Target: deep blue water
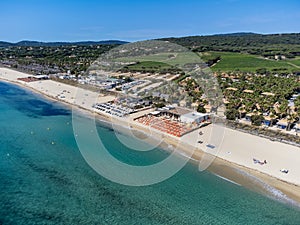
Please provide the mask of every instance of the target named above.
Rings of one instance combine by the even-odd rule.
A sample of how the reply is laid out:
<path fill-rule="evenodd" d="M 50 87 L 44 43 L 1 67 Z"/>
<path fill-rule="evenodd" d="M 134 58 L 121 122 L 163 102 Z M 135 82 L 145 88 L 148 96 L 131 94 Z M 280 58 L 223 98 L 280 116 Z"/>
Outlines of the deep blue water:
<path fill-rule="evenodd" d="M 207 172 L 198 172 L 197 167 L 190 164 L 168 180 L 151 186 L 141 187 L 131 187 L 117 184 L 107 180 L 96 173 L 84 160 L 77 147 L 72 127 L 71 111 L 63 105 L 47 100 L 37 95 L 13 85 L 0 82 L 0 224 L 124 224 L 128 225 L 141 224 L 284 224 L 300 224 L 300 213 L 297 209 L 223 180 Z M 133 151 L 121 145 L 115 136 L 112 130 L 99 124 L 97 130 L 106 146 L 112 154 L 121 161 L 138 165 L 146 165 L 157 162 L 166 157 L 167 153 L 159 149 L 149 152 L 143 152 Z"/>

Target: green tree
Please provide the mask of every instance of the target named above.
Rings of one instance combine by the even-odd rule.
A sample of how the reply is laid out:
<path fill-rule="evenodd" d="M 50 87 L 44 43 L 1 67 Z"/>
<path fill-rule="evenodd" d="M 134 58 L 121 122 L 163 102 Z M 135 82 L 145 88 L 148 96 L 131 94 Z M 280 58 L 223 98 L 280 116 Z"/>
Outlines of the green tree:
<path fill-rule="evenodd" d="M 203 105 L 198 105 L 197 112 L 202 113 L 206 113 L 206 111 Z"/>
<path fill-rule="evenodd" d="M 265 68 L 260 68 L 255 71 L 259 74 L 266 74 L 267 73 L 267 69 Z"/>
<path fill-rule="evenodd" d="M 238 117 L 239 113 L 238 110 L 237 110 L 234 108 L 230 108 L 226 110 L 225 115 L 228 120 L 234 120 Z"/>
<path fill-rule="evenodd" d="M 252 115 L 251 117 L 251 121 L 252 125 L 259 126 L 261 125 L 264 119 L 263 115 Z"/>

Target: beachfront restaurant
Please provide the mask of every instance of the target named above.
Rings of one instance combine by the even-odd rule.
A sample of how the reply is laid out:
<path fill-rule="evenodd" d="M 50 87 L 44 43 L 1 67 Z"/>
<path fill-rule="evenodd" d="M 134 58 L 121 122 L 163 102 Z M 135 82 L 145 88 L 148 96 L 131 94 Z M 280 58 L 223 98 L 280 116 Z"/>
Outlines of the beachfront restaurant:
<path fill-rule="evenodd" d="M 45 80 L 49 79 L 49 76 L 47 75 L 36 75 L 32 76 L 32 77 L 38 80 Z"/>
<path fill-rule="evenodd" d="M 158 109 L 156 110 L 161 112 L 160 115 L 175 120 L 180 121 L 181 116 L 186 114 L 192 112 L 191 110 L 181 107 L 166 106 Z"/>
<path fill-rule="evenodd" d="M 184 123 L 196 123 L 198 124 L 209 119 L 209 114 L 200 113 L 196 112 L 191 112 L 186 114 L 185 114 L 180 117 L 180 121 Z"/>
<path fill-rule="evenodd" d="M 166 107 L 159 108 L 155 111 L 151 113 L 151 115 L 156 116 L 163 116 L 169 119 L 182 122 L 183 123 L 196 123 L 198 124 L 204 121 L 205 121 L 209 120 L 210 116 L 209 114 L 199 113 L 186 108 L 181 107 L 165 106 Z"/>

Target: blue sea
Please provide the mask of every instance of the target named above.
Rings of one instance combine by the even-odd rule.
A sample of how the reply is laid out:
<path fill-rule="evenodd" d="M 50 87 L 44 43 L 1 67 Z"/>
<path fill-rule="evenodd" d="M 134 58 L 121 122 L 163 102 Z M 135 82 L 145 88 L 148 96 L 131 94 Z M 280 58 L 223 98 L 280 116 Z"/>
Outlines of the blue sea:
<path fill-rule="evenodd" d="M 232 224 L 300 224 L 300 210 L 296 207 L 270 198 L 220 178 L 207 171 L 199 172 L 197 166 L 189 163 L 179 172 L 170 178 L 157 184 L 141 187 L 126 186 L 112 182 L 101 176 L 92 169 L 84 159 L 77 146 L 72 127 L 72 116 L 71 109 L 59 103 L 46 99 L 39 95 L 11 84 L 0 82 L 0 224 L 120 224 L 129 225 L 168 224 L 190 225 L 211 224 Z M 168 156 L 167 152 L 160 149 L 147 152 L 134 151 L 121 144 L 112 129 L 99 122 L 96 129 L 109 152 L 121 161 L 137 165 L 146 165 L 158 162 Z M 132 142 L 137 141 L 132 137 Z"/>

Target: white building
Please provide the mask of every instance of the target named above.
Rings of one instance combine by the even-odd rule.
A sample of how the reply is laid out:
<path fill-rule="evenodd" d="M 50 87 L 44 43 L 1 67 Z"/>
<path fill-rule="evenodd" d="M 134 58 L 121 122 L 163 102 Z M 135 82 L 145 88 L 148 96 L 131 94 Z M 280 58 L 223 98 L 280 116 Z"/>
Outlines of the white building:
<path fill-rule="evenodd" d="M 209 119 L 209 114 L 200 113 L 196 112 L 191 112 L 180 116 L 180 121 L 186 123 L 200 123 L 204 121 L 205 120 Z"/>
<path fill-rule="evenodd" d="M 47 75 L 34 75 L 33 77 L 39 80 L 44 80 L 49 79 L 49 76 Z"/>

